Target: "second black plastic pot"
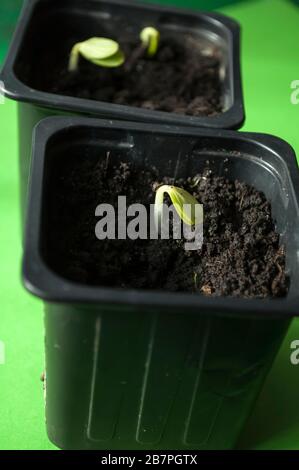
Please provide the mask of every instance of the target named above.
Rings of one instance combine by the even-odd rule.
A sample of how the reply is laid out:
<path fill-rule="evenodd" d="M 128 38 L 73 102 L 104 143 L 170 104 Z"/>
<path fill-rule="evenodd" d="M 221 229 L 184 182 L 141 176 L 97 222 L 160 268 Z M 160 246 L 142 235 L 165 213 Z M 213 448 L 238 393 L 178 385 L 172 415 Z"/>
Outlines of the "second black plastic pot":
<path fill-rule="evenodd" d="M 147 5 L 128 0 L 63 0 L 26 0 L 11 47 L 0 77 L 4 84 L 4 89 L 7 96 L 19 102 L 19 136 L 21 184 L 21 202 L 23 215 L 26 207 L 28 177 L 30 162 L 32 131 L 36 123 L 43 118 L 60 113 L 65 114 L 69 113 L 91 115 L 99 117 L 144 122 L 149 122 L 187 126 L 238 129 L 244 121 L 244 111 L 240 70 L 240 41 L 238 24 L 230 18 L 214 13 L 188 11 L 154 5 Z M 121 31 L 139 32 L 141 28 L 150 25 L 157 26 L 161 32 L 175 31 L 179 34 L 193 34 L 210 47 L 216 46 L 221 51 L 222 59 L 221 71 L 223 84 L 223 94 L 222 98 L 224 113 L 211 117 L 195 117 L 150 110 L 47 93 L 40 90 L 41 83 L 45 78 L 54 61 L 63 53 L 67 60 L 69 52 L 69 38 L 86 39 L 92 36 L 115 36 Z M 49 59 L 41 70 L 41 63 L 45 64 L 44 55 Z"/>
<path fill-rule="evenodd" d="M 49 118 L 40 123 L 35 130 L 33 160 L 23 273 L 25 285 L 35 295 L 45 299 L 46 394 L 46 414 L 48 435 L 53 442 L 63 449 L 227 449 L 233 447 L 254 403 L 286 332 L 291 317 L 298 314 L 299 254 L 299 181 L 296 157 L 288 144 L 272 136 L 224 131 L 186 129 L 175 127 L 91 120 L 80 118 Z M 140 169 L 154 163 L 161 174 L 174 172 L 183 177 L 195 175 L 206 166 L 207 159 L 216 174 L 239 179 L 263 191 L 271 202 L 273 214 L 286 249 L 287 267 L 290 278 L 290 289 L 286 298 L 271 300 L 252 300 L 236 298 L 212 298 L 189 294 L 96 287 L 71 282 L 53 269 L 47 240 L 50 232 L 49 201 L 56 190 L 57 166 L 66 157 L 97 159 L 100 149 L 111 150 L 122 161 L 130 161 Z"/>

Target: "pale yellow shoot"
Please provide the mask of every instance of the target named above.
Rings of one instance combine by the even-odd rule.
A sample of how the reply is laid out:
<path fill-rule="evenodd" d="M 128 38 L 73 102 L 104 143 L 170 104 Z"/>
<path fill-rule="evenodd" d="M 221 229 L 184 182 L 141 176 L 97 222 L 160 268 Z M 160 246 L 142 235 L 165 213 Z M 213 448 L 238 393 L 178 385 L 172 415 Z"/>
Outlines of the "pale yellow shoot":
<path fill-rule="evenodd" d="M 155 204 L 155 218 L 157 226 L 159 226 L 162 216 L 164 197 L 165 193 L 168 194 L 175 209 L 181 219 L 184 223 L 188 225 L 193 226 L 203 223 L 203 208 L 194 197 L 185 190 L 181 188 L 173 186 L 167 185 L 163 185 L 157 189 L 156 193 Z"/>
<path fill-rule="evenodd" d="M 147 52 L 150 57 L 152 57 L 157 53 L 159 45 L 160 39 L 160 35 L 159 31 L 152 27 L 147 27 L 142 30 L 140 34 L 140 38 L 145 48 L 146 47 L 147 48 Z"/>

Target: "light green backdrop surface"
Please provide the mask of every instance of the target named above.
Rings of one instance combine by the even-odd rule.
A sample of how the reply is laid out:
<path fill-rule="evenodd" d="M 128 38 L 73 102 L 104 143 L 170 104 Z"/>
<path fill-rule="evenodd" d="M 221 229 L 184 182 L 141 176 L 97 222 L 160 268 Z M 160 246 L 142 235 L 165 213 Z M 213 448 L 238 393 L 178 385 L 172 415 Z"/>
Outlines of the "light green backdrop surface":
<path fill-rule="evenodd" d="M 0 341 L 5 343 L 5 364 L 0 365 L 0 449 L 54 449 L 45 434 L 42 386 L 40 380 L 40 375 L 43 369 L 43 333 L 42 304 L 24 291 L 20 281 L 20 268 L 21 254 L 18 197 L 16 104 L 6 100 L 0 107 L 0 148 L 2 165 L 0 175 L 0 292 L 1 296 L 0 319 Z M 299 7 L 289 0 L 247 0 L 237 2 L 226 0 L 205 1 L 195 0 L 161 0 L 159 3 L 195 8 L 207 8 L 222 5 L 219 11 L 232 16 L 241 23 L 243 30 L 242 55 L 243 76 L 247 119 L 243 130 L 273 133 L 292 143 L 299 157 L 299 105 L 291 105 L 291 82 L 299 78 Z M 299 367 L 290 364 L 290 342 L 299 338 L 299 321 L 295 319 L 239 443 L 239 447 L 253 449 L 299 449 L 299 408 L 297 402 L 299 391 Z M 2 0 L 0 8 L 0 58 L 4 54 L 20 0 Z"/>

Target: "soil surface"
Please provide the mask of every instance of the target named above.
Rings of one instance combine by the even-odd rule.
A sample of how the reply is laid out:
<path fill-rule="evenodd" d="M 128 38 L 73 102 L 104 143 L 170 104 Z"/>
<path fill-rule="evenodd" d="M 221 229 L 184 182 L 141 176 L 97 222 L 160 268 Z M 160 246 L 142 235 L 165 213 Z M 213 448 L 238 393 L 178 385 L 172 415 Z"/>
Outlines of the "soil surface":
<path fill-rule="evenodd" d="M 126 57 L 126 63 L 120 67 L 111 69 L 95 66 L 81 57 L 79 71 L 70 74 L 67 69 L 68 53 L 63 56 L 65 61 L 61 62 L 58 54 L 56 66 L 46 69 L 43 75 L 44 91 L 76 97 L 144 108 L 146 109 L 163 111 L 195 116 L 213 116 L 222 112 L 222 106 L 221 101 L 222 89 L 220 77 L 220 56 L 219 51 L 201 46 L 199 40 L 189 36 L 180 36 L 180 43 L 176 37 L 168 36 L 162 38 L 157 54 L 152 58 L 147 57 L 146 52 L 140 48 L 139 42 L 125 39 L 119 41 Z"/>
<path fill-rule="evenodd" d="M 58 172 L 52 184 L 56 189 L 49 194 L 48 219 L 50 223 L 45 251 L 48 262 L 55 271 L 73 281 L 93 285 L 128 288 L 157 289 L 192 292 L 208 296 L 236 296 L 250 298 L 280 297 L 286 295 L 288 288 L 288 278 L 285 272 L 285 253 L 279 242 L 271 212 L 271 207 L 264 194 L 239 181 L 233 181 L 214 175 L 208 167 L 204 173 L 185 180 L 176 180 L 166 177 L 161 179 L 155 167 L 141 170 L 126 163 L 114 166 L 108 152 L 107 157 L 101 154 L 97 160 L 87 159 L 75 159 Z M 95 227 L 100 218 L 95 216 L 95 208 L 103 202 L 117 206 L 117 196 L 126 195 L 128 205 L 133 203 L 154 204 L 156 186 L 163 183 L 172 184 L 184 188 L 196 197 L 204 207 L 204 243 L 202 249 L 197 251 L 184 251 L 184 240 L 98 240 L 95 235 Z"/>

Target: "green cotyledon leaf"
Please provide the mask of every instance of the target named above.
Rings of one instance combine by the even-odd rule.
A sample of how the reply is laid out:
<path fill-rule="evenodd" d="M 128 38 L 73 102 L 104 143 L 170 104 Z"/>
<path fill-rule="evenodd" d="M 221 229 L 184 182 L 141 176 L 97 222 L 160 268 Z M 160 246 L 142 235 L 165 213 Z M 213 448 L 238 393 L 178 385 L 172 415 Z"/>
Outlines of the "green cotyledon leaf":
<path fill-rule="evenodd" d="M 118 43 L 112 39 L 100 37 L 94 37 L 85 41 L 75 44 L 72 49 L 70 56 L 68 68 L 70 72 L 78 70 L 79 58 L 81 54 L 86 60 L 103 67 L 118 67 L 124 63 L 125 57 Z"/>

